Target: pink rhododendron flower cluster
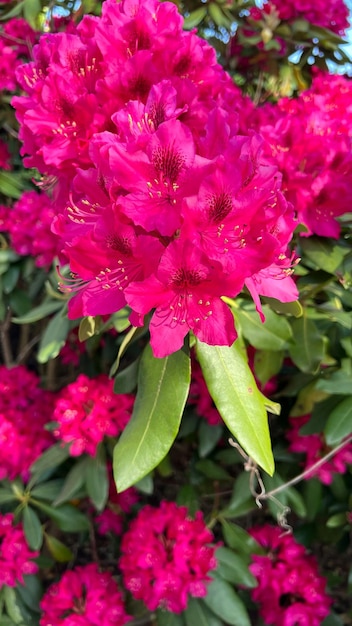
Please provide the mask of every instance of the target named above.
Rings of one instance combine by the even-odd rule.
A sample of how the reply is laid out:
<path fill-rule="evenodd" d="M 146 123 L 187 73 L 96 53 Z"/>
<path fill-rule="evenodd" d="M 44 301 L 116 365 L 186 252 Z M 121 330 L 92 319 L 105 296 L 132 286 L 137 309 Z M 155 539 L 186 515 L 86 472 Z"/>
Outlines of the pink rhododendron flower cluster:
<path fill-rule="evenodd" d="M 340 232 L 340 226 L 336 218 L 350 211 L 352 200 L 352 175 L 351 124 L 343 120 L 346 113 L 348 121 L 351 117 L 350 95 L 352 90 L 348 79 L 343 77 L 329 77 L 329 83 L 326 77 L 319 75 L 314 79 L 311 88 L 303 92 L 295 99 L 281 99 L 277 105 L 268 104 L 256 109 L 252 119 L 258 118 L 255 126 L 263 134 L 271 148 L 271 154 L 274 162 L 283 174 L 283 188 L 287 199 L 294 204 L 299 220 L 306 228 L 305 236 L 315 234 L 328 237 L 337 238 Z"/>
<path fill-rule="evenodd" d="M 210 545 L 214 537 L 204 524 L 201 512 L 197 513 L 194 521 L 187 516 L 187 507 L 179 507 L 173 502 L 162 501 L 158 509 L 145 505 L 122 538 L 120 568 L 123 574 L 124 584 L 136 599 L 142 600 L 151 611 L 161 607 L 173 613 L 179 613 L 186 608 L 189 595 L 196 597 L 204 597 L 207 593 L 207 583 L 210 579 L 207 573 L 216 567 L 215 547 Z"/>
<path fill-rule="evenodd" d="M 19 56 L 27 57 L 29 60 L 33 46 L 37 41 L 39 37 L 39 33 L 32 28 L 24 18 L 13 18 L 6 21 L 0 29 L 0 41 L 11 47 L 17 54 Z"/>
<path fill-rule="evenodd" d="M 96 564 L 91 563 L 65 572 L 59 582 L 53 584 L 45 594 L 40 604 L 42 615 L 40 619 L 40 626 L 122 626 L 130 621 L 130 617 L 126 612 L 121 593 L 111 574 L 107 572 L 100 573 Z"/>
<path fill-rule="evenodd" d="M 49 198 L 46 194 L 33 191 L 25 191 L 21 197 L 12 207 L 0 206 L 0 232 L 8 232 L 10 237 L 11 246 L 20 256 L 29 255 L 34 257 L 35 263 L 38 267 L 48 267 L 52 264 L 53 260 L 59 251 L 59 240 L 57 236 L 51 232 L 51 226 L 54 215 L 53 207 Z"/>
<path fill-rule="evenodd" d="M 37 376 L 23 366 L 18 366 L 8 370 L 5 366 L 0 366 L 0 480 L 6 478 L 12 480 L 18 476 L 27 481 L 29 474 L 29 468 L 42 452 L 53 443 L 53 437 L 44 427 L 52 418 L 54 394 L 39 387 L 40 382 Z"/>
<path fill-rule="evenodd" d="M 11 46 L 4 42 L 4 40 L 0 39 L 0 91 L 6 90 L 9 91 L 14 91 L 17 86 L 17 82 L 15 76 L 15 71 L 16 67 L 20 65 L 20 61 L 17 56 L 16 52 Z"/>
<path fill-rule="evenodd" d="M 304 466 L 305 470 L 312 466 L 331 450 L 325 442 L 324 433 L 315 433 L 308 435 L 302 435 L 299 431 L 310 420 L 310 415 L 303 415 L 305 416 L 295 417 L 290 419 L 290 430 L 287 431 L 286 436 L 290 443 L 289 450 L 296 453 L 301 453 L 306 455 Z M 337 473 L 344 474 L 347 470 L 348 465 L 352 464 L 352 442 L 337 452 L 335 455 L 322 465 L 310 473 L 306 478 L 309 479 L 316 475 L 323 484 L 328 485 L 332 483 L 334 475 Z"/>
<path fill-rule="evenodd" d="M 111 466 L 109 466 L 109 493 L 107 506 L 99 515 L 95 516 L 95 522 L 97 526 L 99 534 L 104 535 L 110 532 L 117 535 L 120 535 L 123 529 L 124 519 L 124 515 L 130 513 L 133 506 L 138 500 L 138 493 L 136 489 L 131 487 L 121 493 L 117 493 L 116 487 L 113 476 Z"/>
<path fill-rule="evenodd" d="M 14 524 L 14 518 L 13 514 L 9 513 L 4 515 L 0 515 L 0 590 L 5 585 L 10 587 L 14 587 L 19 583 L 24 583 L 24 575 L 32 574 L 37 572 L 38 568 L 37 564 L 33 561 L 40 553 L 31 551 L 28 547 L 21 524 Z"/>
<path fill-rule="evenodd" d="M 262 527 L 253 528 L 250 532 L 257 542 L 266 549 L 266 555 L 252 555 L 253 562 L 250 566 L 250 570 L 258 582 L 258 586 L 252 590 L 252 599 L 260 605 L 260 614 L 265 623 L 271 626 L 319 626 L 330 611 L 331 599 L 325 592 L 326 583 L 325 579 L 319 575 L 316 560 L 311 556 L 307 555 L 305 548 L 296 542 L 292 535 L 284 534 L 281 528 L 267 525 Z"/>
<path fill-rule="evenodd" d="M 329 29 L 343 36 L 346 30 L 349 26 L 348 16 L 349 14 L 347 6 L 343 0 L 331 0 L 327 2 L 324 0 L 271 0 L 267 3 L 275 6 L 279 14 L 280 19 L 289 21 L 293 21 L 297 19 L 304 19 L 314 25 Z"/>
<path fill-rule="evenodd" d="M 133 406 L 134 396 L 125 394 L 115 394 L 113 390 L 113 380 L 102 374 L 92 380 L 82 373 L 76 381 L 66 386 L 59 394 L 56 400 L 52 418 L 57 424 L 53 434 L 63 442 L 70 444 L 70 454 L 75 457 L 86 453 L 91 456 L 95 456 L 98 444 L 103 441 L 104 437 L 115 437 L 121 433 L 129 421 Z"/>
<path fill-rule="evenodd" d="M 235 297 L 246 285 L 260 310 L 260 294 L 291 302 L 298 294 L 291 277 L 291 259 L 287 249 L 295 226 L 293 211 L 280 192 L 281 176 L 263 155 L 262 139 L 253 133 L 248 136 L 238 134 L 243 97 L 216 60 L 215 50 L 192 32 L 182 31 L 182 19 L 173 3 L 154 0 L 125 0 L 119 3 L 109 0 L 103 3 L 101 18 L 85 16 L 74 34 L 43 35 L 33 52 L 35 60 L 18 70 L 17 77 L 27 95 L 13 99 L 21 127 L 25 164 L 57 178 L 58 212 L 54 230 L 62 239 L 62 250 L 76 279 L 66 288 L 74 294 L 69 303 L 69 318 L 115 312 L 128 304 L 132 310 L 131 323 L 141 325 L 144 316 L 154 310 L 150 325 L 152 347 L 155 355 L 161 357 L 180 349 L 189 330 L 210 345 L 231 345 L 237 336 L 233 316 L 221 296 Z M 62 211 L 64 198 L 70 198 Z"/>

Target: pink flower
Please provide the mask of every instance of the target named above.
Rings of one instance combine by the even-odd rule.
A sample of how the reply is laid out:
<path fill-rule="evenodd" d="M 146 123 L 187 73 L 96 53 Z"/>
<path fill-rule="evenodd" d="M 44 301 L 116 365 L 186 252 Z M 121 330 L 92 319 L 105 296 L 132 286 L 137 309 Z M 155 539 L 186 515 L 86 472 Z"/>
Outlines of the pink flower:
<path fill-rule="evenodd" d="M 39 457 L 41 453 L 53 443 L 53 437 L 44 427 L 52 418 L 54 398 L 53 394 L 40 388 L 38 377 L 23 366 L 18 366 L 8 370 L 5 366 L 0 366 L 0 479 L 8 478 L 12 480 L 18 476 L 25 480 L 29 478 L 29 469 L 33 462 Z"/>
<path fill-rule="evenodd" d="M 9 233 L 11 245 L 17 254 L 22 256 L 26 255 L 30 255 L 34 257 L 36 266 L 41 267 L 49 267 L 52 263 L 59 250 L 59 239 L 51 230 L 54 213 L 53 207 L 48 196 L 43 193 L 39 194 L 34 191 L 25 191 L 17 202 L 15 202 L 12 208 L 6 207 L 0 207 L 0 231 Z"/>
<path fill-rule="evenodd" d="M 290 443 L 289 450 L 296 453 L 301 453 L 305 454 L 305 459 L 304 466 L 305 470 L 312 466 L 332 449 L 326 445 L 323 433 L 316 433 L 308 435 L 301 435 L 299 431 L 310 419 L 310 415 L 303 415 L 305 416 L 295 417 L 290 419 L 290 430 L 285 434 Z M 331 484 L 335 473 L 339 473 L 344 474 L 347 470 L 347 466 L 352 464 L 352 443 L 345 446 L 321 466 L 309 473 L 306 479 L 317 476 L 322 483 L 327 485 Z"/>
<path fill-rule="evenodd" d="M 257 542 L 266 549 L 266 555 L 252 555 L 253 562 L 250 566 L 250 570 L 257 579 L 258 585 L 252 592 L 252 599 L 259 604 L 261 617 L 268 625 L 277 626 L 319 626 L 329 613 L 331 603 L 331 599 L 325 592 L 326 580 L 319 575 L 315 559 L 307 554 L 304 547 L 296 542 L 292 535 L 282 534 L 282 529 L 268 525 L 261 527 L 253 528 L 250 532 Z"/>
<path fill-rule="evenodd" d="M 122 556 L 119 563 L 123 576 L 125 585 L 136 599 L 142 600 L 151 611 L 161 607 L 173 613 L 180 613 L 186 608 L 189 595 L 196 597 L 204 597 L 207 593 L 206 584 L 210 579 L 207 573 L 216 567 L 215 546 L 208 545 L 213 541 L 213 536 L 204 523 L 202 515 L 199 511 L 194 520 L 187 518 L 187 507 L 179 507 L 173 502 L 162 501 L 158 509 L 146 505 L 140 512 L 123 537 L 121 545 Z"/>
<path fill-rule="evenodd" d="M 0 31 L 0 41 L 2 41 L 12 48 L 19 56 L 23 56 L 29 59 L 33 46 L 39 37 L 39 33 L 32 29 L 32 28 L 24 18 L 13 18 L 4 23 L 3 28 L 3 32 Z"/>
<path fill-rule="evenodd" d="M 45 594 L 40 604 L 42 615 L 40 619 L 40 626 L 122 626 L 130 621 L 130 616 L 126 613 L 122 597 L 117 585 L 111 574 L 107 572 L 99 572 L 96 564 L 89 564 L 64 573 L 59 582 L 53 584 Z"/>
<path fill-rule="evenodd" d="M 40 553 L 31 551 L 28 547 L 21 524 L 13 524 L 14 515 L 9 513 L 4 515 L 0 515 L 0 590 L 4 585 L 12 587 L 16 586 L 18 582 L 24 584 L 24 575 L 32 574 L 37 572 L 38 566 L 33 561 Z"/>
<path fill-rule="evenodd" d="M 120 434 L 130 419 L 134 397 L 131 395 L 113 394 L 113 381 L 103 374 L 94 379 L 90 379 L 82 373 L 76 381 L 70 384 L 61 391 L 54 405 L 53 420 L 58 424 L 53 434 L 63 442 L 70 444 L 70 455 L 79 456 L 85 453 L 95 457 L 98 444 L 103 441 L 104 437 L 115 437 Z"/>
<path fill-rule="evenodd" d="M 20 62 L 15 51 L 14 51 L 12 47 L 0 39 L 0 90 L 3 91 L 3 90 L 14 91 L 17 86 L 17 82 L 15 76 L 15 70 Z"/>
<path fill-rule="evenodd" d="M 290 0 L 270 0 L 269 4 L 273 5 L 278 10 L 280 19 L 289 21 L 293 21 L 297 19 L 304 19 L 312 24 L 326 28 L 343 36 L 349 25 L 348 18 L 348 8 L 342 0 L 332 0 L 328 3 L 323 0 Z"/>

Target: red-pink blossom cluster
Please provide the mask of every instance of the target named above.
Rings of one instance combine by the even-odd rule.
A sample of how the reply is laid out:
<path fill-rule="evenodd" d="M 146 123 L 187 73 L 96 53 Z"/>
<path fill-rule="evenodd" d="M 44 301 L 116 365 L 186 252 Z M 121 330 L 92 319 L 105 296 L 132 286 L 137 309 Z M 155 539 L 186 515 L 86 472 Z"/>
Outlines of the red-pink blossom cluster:
<path fill-rule="evenodd" d="M 194 33 L 182 30 L 182 19 L 173 3 L 154 0 L 105 0 L 101 17 L 85 16 L 74 34 L 43 35 L 33 52 L 35 60 L 19 69 L 16 76 L 27 95 L 14 98 L 26 164 L 57 178 L 58 212 L 54 230 L 62 237 L 62 249 L 76 278 L 66 289 L 74 293 L 69 303 L 69 317 L 114 313 L 128 304 L 132 310 L 131 323 L 141 325 L 145 315 L 155 310 L 150 323 L 152 348 L 159 358 L 180 349 L 189 330 L 210 345 L 231 345 L 237 336 L 233 316 L 222 296 L 235 297 L 246 285 L 260 310 L 259 295 L 268 295 L 286 301 L 296 299 L 297 291 L 291 277 L 291 257 L 287 250 L 295 225 L 292 208 L 280 192 L 281 176 L 263 155 L 262 139 L 256 134 L 238 135 L 239 115 L 244 99 L 217 61 L 214 49 Z M 64 198 L 69 198 L 65 209 L 61 209 Z"/>
<path fill-rule="evenodd" d="M 304 19 L 314 25 L 329 29 L 334 32 L 343 36 L 346 30 L 349 26 L 348 18 L 349 14 L 348 8 L 343 0 L 329 0 L 329 3 L 324 0 L 269 0 L 268 4 L 273 6 L 277 9 L 280 19 L 291 22 L 297 19 Z"/>
<path fill-rule="evenodd" d="M 108 501 L 105 509 L 99 515 L 95 516 L 95 522 L 97 526 L 99 534 L 104 535 L 110 532 L 117 535 L 120 535 L 123 529 L 124 521 L 124 515 L 130 513 L 133 506 L 138 500 L 138 493 L 135 488 L 132 487 L 121 493 L 117 492 L 115 483 L 113 478 L 111 465 L 108 469 L 109 471 L 109 492 Z"/>
<path fill-rule="evenodd" d="M 255 128 L 258 128 L 267 140 L 266 146 L 270 145 L 270 151 L 274 162 L 283 174 L 283 189 L 288 200 L 292 202 L 297 212 L 299 222 L 306 227 L 305 235 L 316 234 L 322 236 L 337 238 L 340 232 L 340 226 L 336 218 L 350 211 L 352 202 L 351 102 L 352 90 L 349 79 L 342 77 L 329 77 L 319 74 L 314 79 L 311 88 L 303 92 L 295 99 L 281 99 L 277 105 L 267 104 L 253 112 L 252 120 L 256 119 Z"/>
<path fill-rule="evenodd" d="M 265 548 L 266 554 L 253 555 L 250 570 L 258 582 L 258 586 L 252 590 L 252 599 L 260 605 L 260 615 L 268 626 L 319 626 L 330 611 L 331 599 L 325 591 L 326 581 L 323 577 L 319 575 L 316 561 L 313 556 L 308 555 L 304 547 L 297 542 L 292 535 L 286 534 L 278 527 L 267 525 L 251 529 L 250 533 L 260 545 Z"/>
<path fill-rule="evenodd" d="M 305 454 L 304 469 L 307 470 L 316 463 L 332 449 L 327 446 L 323 433 L 315 433 L 308 435 L 304 435 L 300 434 L 300 430 L 310 419 L 310 415 L 303 415 L 305 416 L 295 417 L 290 419 L 290 429 L 287 431 L 286 436 L 290 443 L 289 450 L 296 453 L 300 453 Z M 323 484 L 328 485 L 332 483 L 334 474 L 338 473 L 343 474 L 347 471 L 347 467 L 352 464 L 352 444 L 351 442 L 337 452 L 327 461 L 322 465 L 308 474 L 306 478 L 309 479 L 316 475 Z"/>
<path fill-rule="evenodd" d="M 42 452 L 53 443 L 53 437 L 44 427 L 52 418 L 54 395 L 50 392 L 44 390 L 39 387 L 40 382 L 36 374 L 28 370 L 23 366 L 18 366 L 8 370 L 5 366 L 0 366 L 0 480 L 6 478 L 12 480 L 18 476 L 27 481 L 29 474 L 29 468 Z"/>
<path fill-rule="evenodd" d="M 206 597 L 210 570 L 216 568 L 215 546 L 210 545 L 213 540 L 213 536 L 204 523 L 201 512 L 197 513 L 194 520 L 188 517 L 187 507 L 178 507 L 174 502 L 162 501 L 158 509 L 146 505 L 139 513 L 123 537 L 121 545 L 121 558 L 119 563 L 123 576 L 125 586 L 136 599 L 142 600 L 151 611 L 161 607 L 173 613 L 179 613 L 186 609 L 189 596 L 198 597 Z"/>
<path fill-rule="evenodd" d="M 51 201 L 46 194 L 33 191 L 25 191 L 21 197 L 12 207 L 0 206 L 0 232 L 7 232 L 10 237 L 10 242 L 13 249 L 21 256 L 30 255 L 34 257 L 35 263 L 38 267 L 48 267 L 52 264 L 53 260 L 59 251 L 59 239 L 55 234 L 51 232 L 51 227 L 54 216 L 54 212 Z"/>
<path fill-rule="evenodd" d="M 56 400 L 52 418 L 57 424 L 53 434 L 63 442 L 70 444 L 70 454 L 75 457 L 85 453 L 91 456 L 95 456 L 98 444 L 106 437 L 116 437 L 123 431 L 130 418 L 134 400 L 134 396 L 125 394 L 115 394 L 113 390 L 113 380 L 102 374 L 95 378 L 91 379 L 81 373 L 76 381 L 66 386 L 59 394 Z"/>
<path fill-rule="evenodd" d="M 17 80 L 15 74 L 16 70 L 23 62 L 24 58 L 29 58 L 32 47 L 38 37 L 38 35 L 23 18 L 14 18 L 7 21 L 4 25 L 0 26 L 0 90 L 15 91 L 18 86 Z"/>
<path fill-rule="evenodd" d="M 42 612 L 40 620 L 40 626 L 122 626 L 130 621 L 130 617 L 126 612 L 121 593 L 112 575 L 107 572 L 99 572 L 97 565 L 92 563 L 84 566 L 79 566 L 64 573 L 59 582 L 53 584 L 44 595 L 40 605 Z"/>
<path fill-rule="evenodd" d="M 0 591 L 4 585 L 11 587 L 15 587 L 18 583 L 24 583 L 24 575 L 32 574 L 37 572 L 38 568 L 37 564 L 33 561 L 40 553 L 29 550 L 21 524 L 14 524 L 14 518 L 13 514 L 9 513 L 4 515 L 0 515 Z"/>

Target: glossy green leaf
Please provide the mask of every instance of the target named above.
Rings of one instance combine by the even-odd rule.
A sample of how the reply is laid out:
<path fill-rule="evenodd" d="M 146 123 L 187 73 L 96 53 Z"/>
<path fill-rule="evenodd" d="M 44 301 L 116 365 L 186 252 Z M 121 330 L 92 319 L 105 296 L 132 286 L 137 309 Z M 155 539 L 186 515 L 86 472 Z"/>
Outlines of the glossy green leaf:
<path fill-rule="evenodd" d="M 42 544 L 43 538 L 43 530 L 42 525 L 39 518 L 37 514 L 30 506 L 26 506 L 23 511 L 23 527 L 24 531 L 28 544 L 31 549 L 36 551 L 40 549 Z"/>
<path fill-rule="evenodd" d="M 43 591 L 42 586 L 37 576 L 33 575 L 23 575 L 23 584 L 18 584 L 16 588 L 17 591 L 25 605 L 34 612 L 38 613 L 42 612 L 39 606 Z"/>
<path fill-rule="evenodd" d="M 86 466 L 88 462 L 88 458 L 82 458 L 74 464 L 67 474 L 66 476 L 60 492 L 54 500 L 53 498 L 53 506 L 57 506 L 72 499 L 80 490 L 85 482 L 85 478 Z"/>
<path fill-rule="evenodd" d="M 338 443 L 343 439 L 352 433 L 352 397 L 348 397 L 335 407 L 335 408 L 331 413 L 327 421 L 324 431 L 326 441 L 328 445 L 334 445 Z"/>
<path fill-rule="evenodd" d="M 114 475 L 118 491 L 123 491 L 139 480 L 157 466 L 168 452 L 178 432 L 190 385 L 190 358 L 181 350 L 162 359 L 158 359 L 153 356 L 151 347 L 148 343 L 143 353 L 140 365 L 138 381 L 138 389 L 132 416 L 114 449 Z"/>
<path fill-rule="evenodd" d="M 316 372 L 317 369 L 324 356 L 324 344 L 323 337 L 313 320 L 309 319 L 306 315 L 291 321 L 292 328 L 294 339 L 294 343 L 289 348 L 289 352 L 290 356 L 299 369 L 305 373 Z"/>
<path fill-rule="evenodd" d="M 329 273 L 333 274 L 343 260 L 345 255 L 349 253 L 349 248 L 343 247 L 332 240 L 327 238 L 321 238 L 313 236 L 307 238 L 301 238 L 300 243 L 303 253 L 307 256 L 309 260 L 313 262 L 316 267 Z"/>
<path fill-rule="evenodd" d="M 102 511 L 105 506 L 108 499 L 109 483 L 105 452 L 103 446 L 100 445 L 96 453 L 95 457 L 88 457 L 87 462 L 85 467 L 87 492 L 90 499 L 98 511 Z"/>
<path fill-rule="evenodd" d="M 224 516 L 231 518 L 245 514 L 256 507 L 255 500 L 251 493 L 250 486 L 250 476 L 248 472 L 243 471 L 236 479 L 230 501 L 224 512 L 223 511 Z"/>
<path fill-rule="evenodd" d="M 7 614 L 12 619 L 14 624 L 23 626 L 23 617 L 21 612 L 17 604 L 16 600 L 16 596 L 15 589 L 11 587 L 5 585 L 3 588 L 3 596 Z"/>
<path fill-rule="evenodd" d="M 244 336 L 249 341 L 251 345 L 258 349 L 276 351 L 280 351 L 288 347 L 292 338 L 292 332 L 291 327 L 286 318 L 275 313 L 268 305 L 263 305 L 263 311 L 266 321 L 262 323 L 257 312 L 254 308 L 247 306 L 235 310 L 235 315 L 238 320 Z"/>
<path fill-rule="evenodd" d="M 227 545 L 240 553 L 249 554 L 256 553 L 261 551 L 259 544 L 241 527 L 235 524 L 224 519 L 221 519 L 221 523 L 224 539 Z"/>
<path fill-rule="evenodd" d="M 30 324 L 40 320 L 52 314 L 62 308 L 62 301 L 56 300 L 49 300 L 36 307 L 32 308 L 29 312 L 24 315 L 20 317 L 13 317 L 12 321 L 17 324 Z"/>
<path fill-rule="evenodd" d="M 40 501 L 32 500 L 32 504 L 34 505 L 48 515 L 57 525 L 63 532 L 80 532 L 89 530 L 90 526 L 87 516 L 85 515 L 71 504 L 64 504 L 56 508 L 46 503 Z"/>
<path fill-rule="evenodd" d="M 39 363 L 45 363 L 51 359 L 56 358 L 66 341 L 70 328 L 70 323 L 65 313 L 61 310 L 51 319 L 42 336 L 39 345 L 37 359 Z"/>
<path fill-rule="evenodd" d="M 245 606 L 230 584 L 223 580 L 216 578 L 209 584 L 207 596 L 204 599 L 205 604 L 218 616 L 228 624 L 232 626 L 251 626 L 248 614 Z"/>
<path fill-rule="evenodd" d="M 184 26 L 185 30 L 190 30 L 198 26 L 205 17 L 207 13 L 207 12 L 205 7 L 199 7 L 193 11 L 185 18 L 184 22 Z"/>
<path fill-rule="evenodd" d="M 8 489 L 2 488 L 0 488 L 0 505 L 5 504 L 16 501 L 18 499 L 14 493 Z"/>
<path fill-rule="evenodd" d="M 271 475 L 274 470 L 274 462 L 272 454 L 269 430 L 264 398 L 258 389 L 253 375 L 246 361 L 242 351 L 235 342 L 232 347 L 222 346 L 210 346 L 197 340 L 197 357 L 200 363 L 207 386 L 217 408 L 229 430 L 238 440 L 240 444 L 253 459 Z"/>
<path fill-rule="evenodd" d="M 222 622 L 209 609 L 206 605 L 202 599 L 190 597 L 188 601 L 187 609 L 184 611 L 183 615 L 187 626 L 222 626 Z"/>
<path fill-rule="evenodd" d="M 31 495 L 36 498 L 47 500 L 54 501 L 59 494 L 62 488 L 64 481 L 65 480 L 61 479 L 56 479 L 47 481 L 39 484 L 35 484 L 35 486 L 30 489 Z"/>
<path fill-rule="evenodd" d="M 49 448 L 32 464 L 31 468 L 31 473 L 37 475 L 42 474 L 47 471 L 57 467 L 66 460 L 69 456 L 69 450 L 67 446 L 63 446 L 59 443 L 54 445 Z"/>
<path fill-rule="evenodd" d="M 117 394 L 125 394 L 132 393 L 137 386 L 139 365 L 141 360 L 138 358 L 128 366 L 117 374 L 114 381 L 114 392 Z"/>
<path fill-rule="evenodd" d="M 196 512 L 200 509 L 200 505 L 198 497 L 198 492 L 194 486 L 189 484 L 187 484 L 182 486 L 177 495 L 176 501 L 179 506 L 186 506 L 191 516 L 194 516 Z"/>
<path fill-rule="evenodd" d="M 218 563 L 216 571 L 219 575 L 222 578 L 228 582 L 237 585 L 242 585 L 248 588 L 252 588 L 257 586 L 257 580 L 251 573 L 248 568 L 251 559 L 235 553 L 230 549 L 225 547 L 219 547 L 216 551 L 215 557 Z"/>
<path fill-rule="evenodd" d="M 254 357 L 254 369 L 257 380 L 264 386 L 272 377 L 277 375 L 282 367 L 284 356 L 284 352 L 279 351 L 261 350 L 256 350 Z"/>
<path fill-rule="evenodd" d="M 45 543 L 49 551 L 53 557 L 57 562 L 63 563 L 71 561 L 74 557 L 72 551 L 68 547 L 55 537 L 46 533 L 45 536 Z"/>
<path fill-rule="evenodd" d="M 22 194 L 23 190 L 23 186 L 19 178 L 13 173 L 2 170 L 0 173 L 0 193 L 7 197 L 12 198 L 16 200 L 20 198 Z"/>
<path fill-rule="evenodd" d="M 158 610 L 156 613 L 156 622 L 157 626 L 185 626 L 184 618 L 183 618 L 182 614 L 177 614 L 162 610 Z"/>
<path fill-rule="evenodd" d="M 316 389 L 326 393 L 331 394 L 352 395 L 352 375 L 348 372 L 343 370 L 339 370 L 332 373 L 328 373 L 320 377 L 316 384 Z"/>
<path fill-rule="evenodd" d="M 216 446 L 223 434 L 224 429 L 222 424 L 212 425 L 208 423 L 204 418 L 201 422 L 199 429 L 199 441 L 198 454 L 202 458 L 206 457 Z"/>
<path fill-rule="evenodd" d="M 100 332 L 102 325 L 102 318 L 99 316 L 87 316 L 81 320 L 79 325 L 78 336 L 80 343 Z"/>

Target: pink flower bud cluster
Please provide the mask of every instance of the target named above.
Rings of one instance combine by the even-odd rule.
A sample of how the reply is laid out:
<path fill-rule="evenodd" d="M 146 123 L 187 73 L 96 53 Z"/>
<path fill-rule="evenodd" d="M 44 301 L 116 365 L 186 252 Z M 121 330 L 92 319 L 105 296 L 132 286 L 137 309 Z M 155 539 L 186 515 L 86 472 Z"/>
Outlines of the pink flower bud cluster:
<path fill-rule="evenodd" d="M 300 434 L 300 430 L 310 419 L 310 414 L 290 419 L 290 430 L 285 434 L 290 443 L 289 450 L 296 453 L 301 453 L 305 455 L 304 468 L 306 471 L 317 462 L 332 449 L 327 446 L 323 433 L 316 433 L 308 435 L 304 435 Z M 337 453 L 322 465 L 307 475 L 307 480 L 315 476 L 325 485 L 331 484 L 336 473 L 344 474 L 347 471 L 348 465 L 352 464 L 352 443 L 350 443 L 337 452 Z"/>
<path fill-rule="evenodd" d="M 9 233 L 11 245 L 15 252 L 21 256 L 29 255 L 34 257 L 36 266 L 41 267 L 48 267 L 52 264 L 53 260 L 59 251 L 59 240 L 57 236 L 51 232 L 51 226 L 54 216 L 54 211 L 50 199 L 46 194 L 33 191 L 25 191 L 21 197 L 12 207 L 0 206 L 0 232 L 5 232 Z"/>
<path fill-rule="evenodd" d="M 130 418 L 134 400 L 134 396 L 125 394 L 115 394 L 113 390 L 114 381 L 103 374 L 93 379 L 81 373 L 76 381 L 66 386 L 59 394 L 56 400 L 52 418 L 57 424 L 53 434 L 61 441 L 70 444 L 70 455 L 79 456 L 85 453 L 91 456 L 95 456 L 99 443 L 103 441 L 104 437 L 116 437 L 123 431 Z"/>
<path fill-rule="evenodd" d="M 111 574 L 107 572 L 100 572 L 94 563 L 79 567 L 64 573 L 59 582 L 53 584 L 45 594 L 40 604 L 42 615 L 40 619 L 40 626 L 122 626 L 130 621 L 130 617 L 126 612 L 121 594 L 115 581 Z"/>
<path fill-rule="evenodd" d="M 31 551 L 28 547 L 21 524 L 14 524 L 14 515 L 9 513 L 4 515 L 0 515 L 0 590 L 5 585 L 10 587 L 14 587 L 19 583 L 24 583 L 24 575 L 32 574 L 37 572 L 38 566 L 33 561 L 40 553 Z"/>
<path fill-rule="evenodd" d="M 40 383 L 38 376 L 23 366 L 18 366 L 8 370 L 5 366 L 0 366 L 0 480 L 7 478 L 11 480 L 19 476 L 24 480 L 28 479 L 30 466 L 46 448 L 53 444 L 53 437 L 44 427 L 52 418 L 54 395 L 38 387 Z"/>
<path fill-rule="evenodd" d="M 298 19 L 304 19 L 314 25 L 326 28 L 342 36 L 345 35 L 346 30 L 349 26 L 348 18 L 349 14 L 348 8 L 343 0 L 331 0 L 327 2 L 324 0 L 269 0 L 268 4 L 275 6 L 279 14 L 280 19 L 292 22 Z"/>
<path fill-rule="evenodd" d="M 162 501 L 158 509 L 146 505 L 139 513 L 123 537 L 121 545 L 121 558 L 119 563 L 123 576 L 125 586 L 136 599 L 142 600 L 151 612 L 160 607 L 174 613 L 179 613 L 186 609 L 189 596 L 204 597 L 207 593 L 207 583 L 211 580 L 207 573 L 216 567 L 215 546 L 210 545 L 214 537 L 204 524 L 201 512 L 198 512 L 194 520 L 188 517 L 186 507 L 179 507 L 173 502 Z"/>
<path fill-rule="evenodd" d="M 306 228 L 305 236 L 313 234 L 335 238 L 339 236 L 340 226 L 336 218 L 350 211 L 352 202 L 351 101 L 352 88 L 349 79 L 342 77 L 334 77 L 318 74 L 313 81 L 311 88 L 301 93 L 297 99 L 281 99 L 277 105 L 268 104 L 255 110 L 252 118 L 258 117 L 254 128 L 259 128 L 270 146 L 271 150 L 265 153 L 271 156 L 283 175 L 283 188 L 286 198 L 292 202 L 297 212 L 298 219 Z"/>
<path fill-rule="evenodd" d="M 42 36 L 33 52 L 34 61 L 18 69 L 17 78 L 27 94 L 14 99 L 27 167 L 37 167 L 42 174 L 56 177 L 57 215 L 54 228 L 62 240 L 62 250 L 76 279 L 65 288 L 74 295 L 69 302 L 69 317 L 114 313 L 128 304 L 132 310 L 131 323 L 141 325 L 145 314 L 155 311 L 150 322 L 151 342 L 155 356 L 162 357 L 181 348 L 189 329 L 209 345 L 231 345 L 237 336 L 233 316 L 221 296 L 235 297 L 246 285 L 260 310 L 260 295 L 268 295 L 286 301 L 297 299 L 297 291 L 291 277 L 291 258 L 287 248 L 296 224 L 291 207 L 280 192 L 281 176 L 263 155 L 262 139 L 257 134 L 239 135 L 239 112 L 246 106 L 240 92 L 217 62 L 214 49 L 192 32 L 184 32 L 182 19 L 173 3 L 154 0 L 105 0 L 101 17 L 85 16 L 74 34 L 60 33 Z"/>
<path fill-rule="evenodd" d="M 325 592 L 326 583 L 325 579 L 319 575 L 316 562 L 314 557 L 307 555 L 305 548 L 294 540 L 292 535 L 285 534 L 281 528 L 267 525 L 251 529 L 251 534 L 259 544 L 265 548 L 266 555 L 252 555 L 253 562 L 250 566 L 250 570 L 258 582 L 258 586 L 252 590 L 252 599 L 259 604 L 261 617 L 268 626 L 319 626 L 330 611 L 331 599 Z"/>

